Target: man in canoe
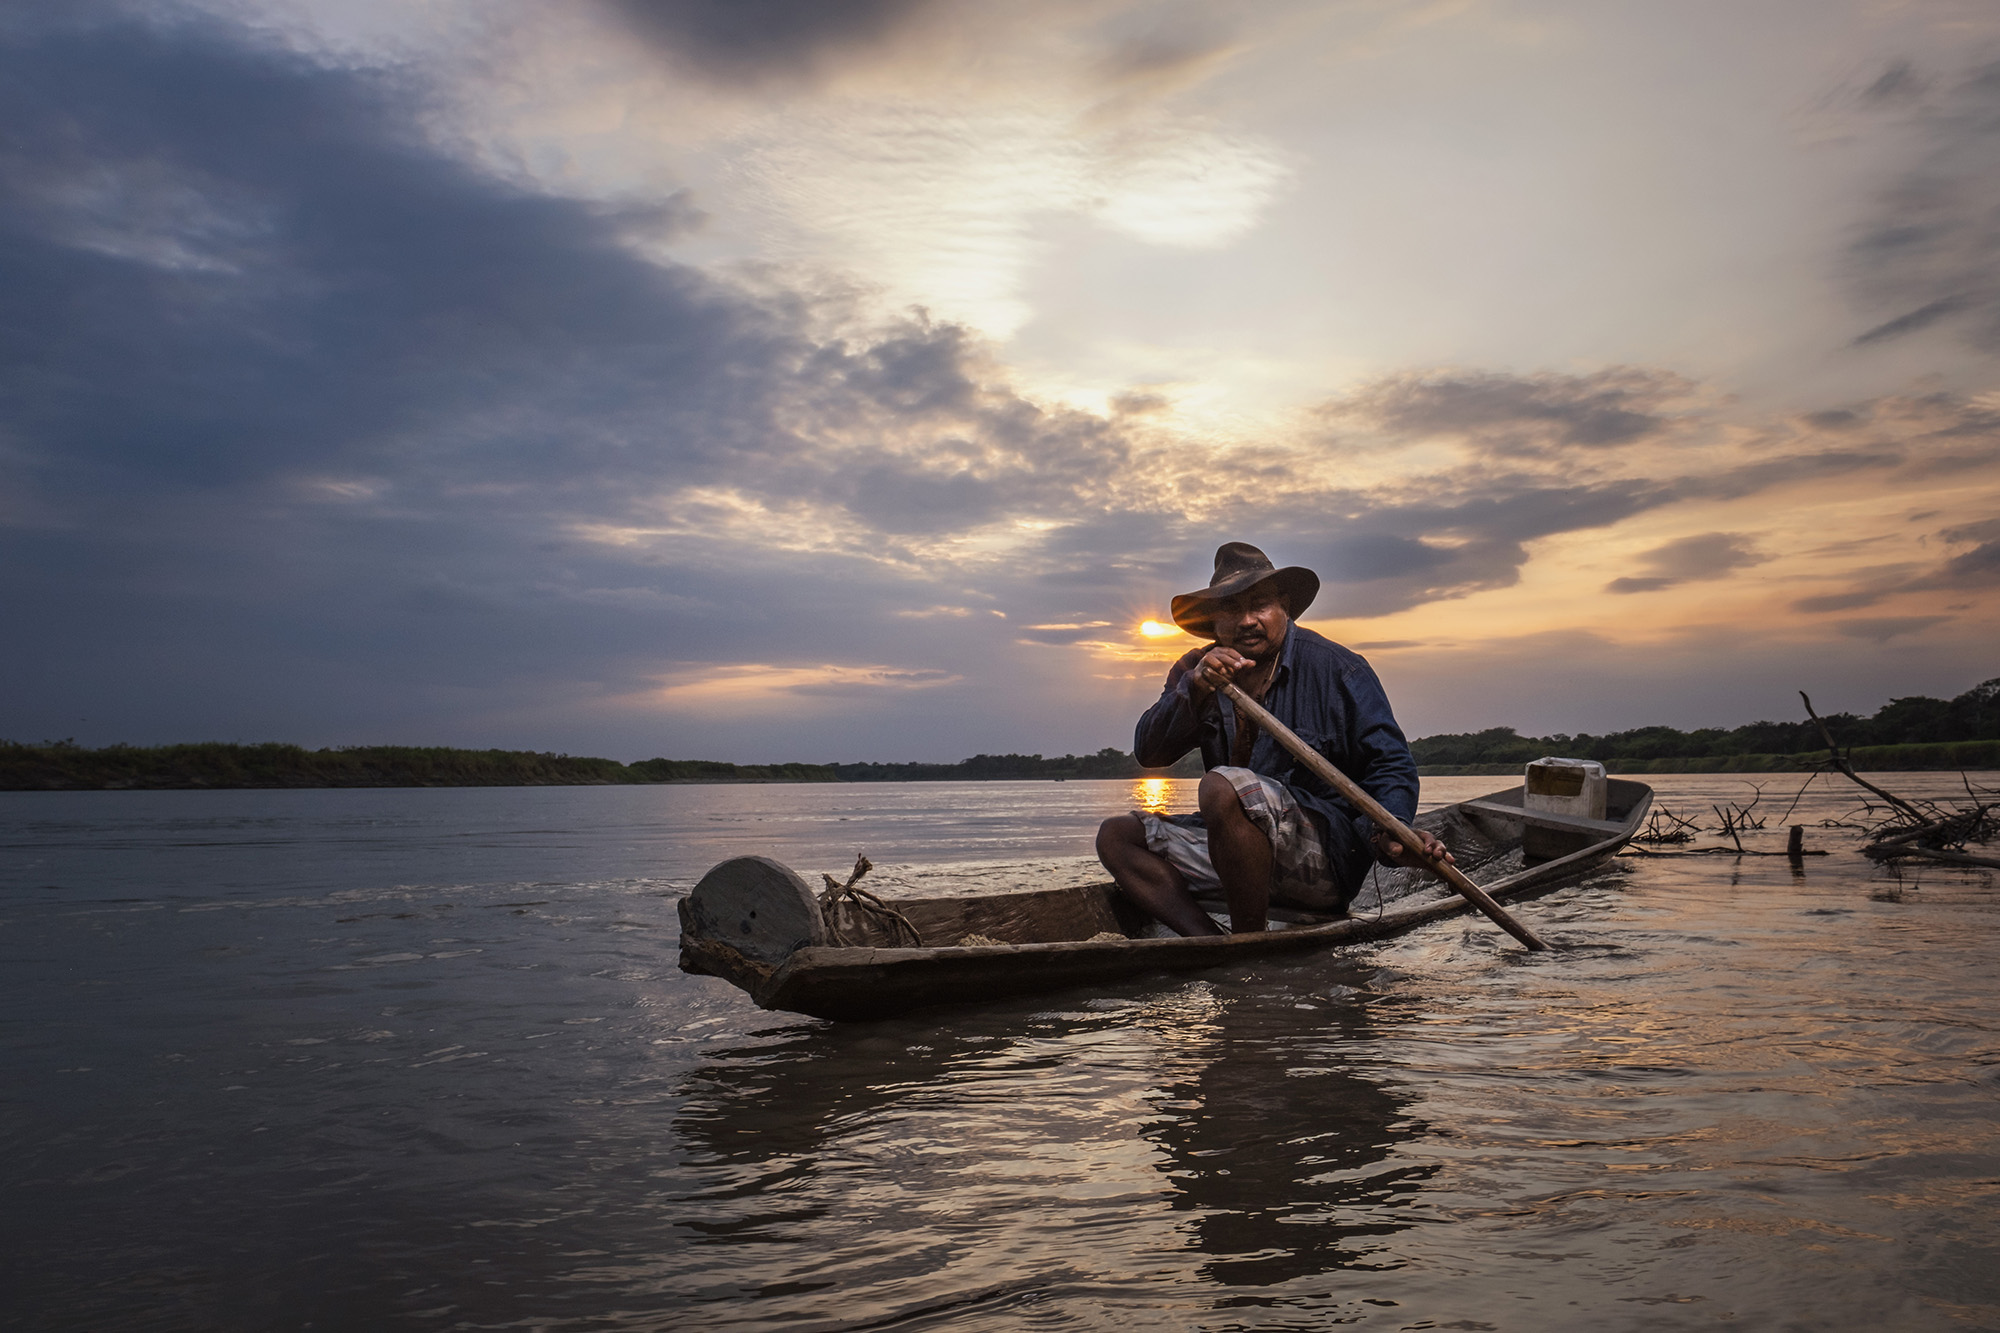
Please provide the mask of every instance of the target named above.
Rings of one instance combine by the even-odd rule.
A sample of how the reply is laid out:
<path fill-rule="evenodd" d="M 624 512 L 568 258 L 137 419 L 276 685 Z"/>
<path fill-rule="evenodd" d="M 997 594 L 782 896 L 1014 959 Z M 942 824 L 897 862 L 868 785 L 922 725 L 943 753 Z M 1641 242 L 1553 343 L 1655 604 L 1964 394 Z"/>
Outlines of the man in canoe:
<path fill-rule="evenodd" d="M 1420 865 L 1412 851 L 1378 829 L 1219 693 L 1224 683 L 1236 684 L 1406 825 L 1416 812 L 1417 770 L 1379 680 L 1362 656 L 1294 623 L 1318 593 L 1319 578 L 1304 567 L 1275 568 L 1260 549 L 1235 541 L 1218 548 L 1210 586 L 1172 599 L 1172 615 L 1179 627 L 1214 645 L 1189 651 L 1170 668 L 1163 695 L 1138 721 L 1134 757 L 1145 767 L 1167 767 L 1198 746 L 1206 769 L 1198 790 L 1199 815 L 1164 816 L 1137 811 L 1104 821 L 1097 838 L 1097 854 L 1123 892 L 1137 905 L 1183 936 L 1225 933 L 1196 901 L 1196 892 L 1222 892 L 1236 933 L 1265 930 L 1272 903 L 1331 915 L 1345 911 L 1373 863 Z M 1418 832 L 1432 856 L 1448 855 L 1434 835 Z"/>

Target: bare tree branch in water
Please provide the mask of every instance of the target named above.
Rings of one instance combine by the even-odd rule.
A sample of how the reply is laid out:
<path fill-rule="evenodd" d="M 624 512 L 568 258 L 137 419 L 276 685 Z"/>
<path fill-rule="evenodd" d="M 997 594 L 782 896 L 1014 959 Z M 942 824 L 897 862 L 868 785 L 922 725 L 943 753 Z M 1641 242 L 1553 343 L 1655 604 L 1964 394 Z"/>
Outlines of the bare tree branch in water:
<path fill-rule="evenodd" d="M 1682 853 L 1655 853 L 1644 847 L 1633 847 L 1632 852 L 1641 855 L 1684 855 L 1785 856 L 1792 857 L 1825 855 L 1825 851 L 1789 847 L 1783 852 L 1744 848 L 1740 836 L 1743 831 L 1763 830 L 1767 825 L 1766 817 L 1752 814 L 1761 799 L 1762 784 L 1751 783 L 1754 795 L 1749 803 L 1710 804 L 1710 808 L 1720 823 L 1712 828 L 1676 814 L 1662 803 L 1654 806 L 1644 829 L 1634 837 L 1633 843 L 1682 844 L 1692 842 L 1702 835 L 1714 835 L 1729 838 L 1733 846 L 1696 848 Z"/>
<path fill-rule="evenodd" d="M 1925 816 L 1913 806 L 1890 793 L 1861 778 L 1855 771 L 1834 740 L 1825 723 L 1814 710 L 1809 696 L 1801 689 L 1800 695 L 1809 716 L 1817 726 L 1828 747 L 1833 766 L 1857 784 L 1881 797 L 1895 807 L 1906 812 L 1913 819 L 1921 821 Z"/>
<path fill-rule="evenodd" d="M 1888 803 L 1891 813 L 1866 828 L 1871 841 L 1861 849 L 1864 855 L 1881 862 L 1917 857 L 1945 863 L 2000 868 L 2000 859 L 1969 854 L 1964 848 L 1973 843 L 1984 844 L 2000 831 L 2000 821 L 1992 813 L 2000 807 L 2000 800 L 1987 800 L 1996 794 L 1977 787 L 1961 772 L 1969 804 L 1947 806 L 1925 800 L 1922 808 L 1858 776 L 1803 690 L 1799 692 L 1807 710 L 1827 744 L 1833 767 L 1861 787 Z M 1873 816 L 1875 808 L 1870 804 L 1866 812 Z"/>
<path fill-rule="evenodd" d="M 1701 830 L 1695 822 L 1676 815 L 1663 804 L 1654 804 L 1643 830 L 1635 836 L 1634 841 L 1656 844 L 1680 844 L 1694 841 Z"/>

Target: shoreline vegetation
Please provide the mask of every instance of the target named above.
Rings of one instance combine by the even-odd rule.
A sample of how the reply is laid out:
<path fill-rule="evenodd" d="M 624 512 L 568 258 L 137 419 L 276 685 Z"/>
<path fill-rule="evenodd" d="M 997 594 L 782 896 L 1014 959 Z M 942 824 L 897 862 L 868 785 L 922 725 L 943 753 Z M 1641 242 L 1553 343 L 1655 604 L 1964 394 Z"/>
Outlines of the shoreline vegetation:
<path fill-rule="evenodd" d="M 1143 769 L 1127 753 L 1108 747 L 1088 756 L 980 755 L 954 763 L 865 763 L 741 765 L 717 761 L 656 758 L 628 764 L 605 758 L 534 752 L 393 746 L 357 746 L 309 750 L 295 745 L 208 743 L 90 749 L 65 741 L 30 744 L 0 740 L 0 790 L 59 790 L 586 785 L 693 783 L 1120 779 L 1200 775 L 1198 753 L 1167 769 Z M 1826 763 L 1828 753 L 1812 721 L 1683 732 L 1662 726 L 1616 733 L 1524 737 L 1508 727 L 1419 738 L 1410 744 L 1423 776 L 1518 775 L 1527 762 L 1548 755 L 1597 760 L 1615 774 L 1809 771 Z M 2000 677 L 1947 701 L 1918 696 L 1894 699 L 1869 718 L 1836 713 L 1824 719 L 1855 769 L 1880 772 L 2000 769 Z"/>

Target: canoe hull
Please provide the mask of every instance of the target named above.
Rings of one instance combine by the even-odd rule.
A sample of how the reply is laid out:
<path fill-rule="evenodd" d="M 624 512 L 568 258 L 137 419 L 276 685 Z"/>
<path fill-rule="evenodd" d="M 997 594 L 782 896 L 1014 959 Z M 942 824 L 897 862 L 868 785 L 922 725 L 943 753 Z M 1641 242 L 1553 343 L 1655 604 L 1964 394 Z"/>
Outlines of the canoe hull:
<path fill-rule="evenodd" d="M 1398 901 L 1377 917 L 1321 919 L 1258 934 L 1194 938 L 1140 937 L 1146 925 L 1110 883 L 1015 894 L 895 902 L 918 924 L 926 941 L 986 934 L 1020 943 L 894 947 L 887 943 L 801 945 L 775 965 L 737 952 L 724 942 L 686 931 L 698 913 L 683 899 L 682 969 L 717 976 L 743 988 L 760 1006 L 838 1020 L 880 1018 L 920 1008 L 1061 991 L 1148 974 L 1202 970 L 1377 941 L 1472 909 L 1426 876 L 1434 891 Z M 1573 851 L 1482 881 L 1482 887 L 1501 901 L 1533 896 L 1576 881 L 1613 857 L 1643 822 L 1652 794 L 1643 784 L 1613 780 L 1611 831 L 1545 826 L 1543 845 L 1573 846 Z M 1428 813 L 1416 823 L 1442 835 L 1464 862 L 1475 847 L 1487 866 L 1505 866 L 1507 850 L 1517 852 L 1538 816 L 1521 810 L 1516 790 Z M 855 938 L 869 923 L 845 903 L 835 912 L 827 939 Z M 1121 932 L 1122 938 L 1089 938 Z"/>

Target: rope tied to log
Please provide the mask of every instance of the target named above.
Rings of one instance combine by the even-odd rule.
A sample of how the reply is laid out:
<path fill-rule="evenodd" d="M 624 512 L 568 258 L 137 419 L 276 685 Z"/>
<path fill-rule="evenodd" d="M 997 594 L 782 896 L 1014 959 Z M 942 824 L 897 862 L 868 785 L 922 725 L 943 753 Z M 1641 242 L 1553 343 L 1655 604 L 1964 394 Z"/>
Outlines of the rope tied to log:
<path fill-rule="evenodd" d="M 839 928 L 836 906 L 843 901 L 849 902 L 858 910 L 872 915 L 888 924 L 892 941 L 899 941 L 906 931 L 912 947 L 923 947 L 921 936 L 909 919 L 876 895 L 858 887 L 858 881 L 874 867 L 865 855 L 857 854 L 854 870 L 845 883 L 838 882 L 829 874 L 821 874 L 826 887 L 818 900 L 829 931 L 840 944 L 848 944 Z"/>

